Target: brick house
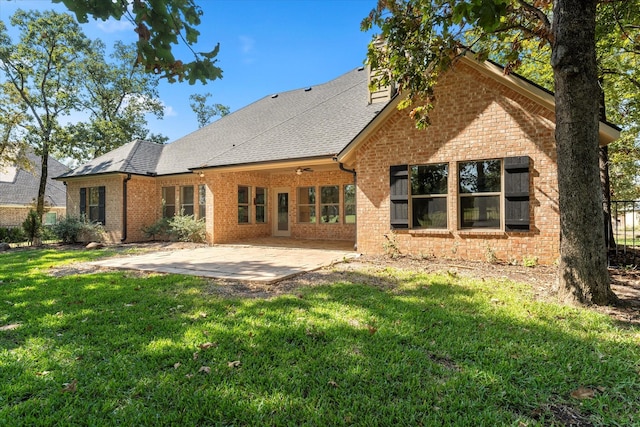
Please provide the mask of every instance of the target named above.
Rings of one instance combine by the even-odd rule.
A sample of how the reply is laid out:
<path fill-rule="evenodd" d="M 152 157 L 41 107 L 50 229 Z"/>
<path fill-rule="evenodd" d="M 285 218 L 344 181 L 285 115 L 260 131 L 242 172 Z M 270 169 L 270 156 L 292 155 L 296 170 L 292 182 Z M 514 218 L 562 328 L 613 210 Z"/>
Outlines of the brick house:
<path fill-rule="evenodd" d="M 392 246 L 400 252 L 456 258 L 484 259 L 488 252 L 501 259 L 535 257 L 542 263 L 552 263 L 559 254 L 559 237 L 553 95 L 514 75 L 505 75 L 499 66 L 463 57 L 438 82 L 431 126 L 425 131 L 417 130 L 405 111 L 396 110 L 400 99 L 390 87 L 370 94 L 367 69 L 358 68 L 322 85 L 270 95 L 166 146 L 136 140 L 57 178 L 67 183 L 67 206 L 69 213 L 87 212 L 91 218 L 104 223 L 110 241 L 143 241 L 142 227 L 179 211 L 205 219 L 209 243 L 227 243 L 249 238 L 284 236 L 296 239 L 353 240 L 360 252 L 379 255 Z M 618 138 L 619 130 L 608 124 L 600 123 L 601 145 Z"/>
<path fill-rule="evenodd" d="M 31 152 L 26 155 L 31 165 L 31 170 L 12 166 L 0 166 L 0 227 L 21 227 L 30 209 L 34 208 L 40 182 L 41 162 L 40 157 Z M 62 182 L 57 181 L 51 178 L 68 172 L 69 168 L 53 158 L 49 156 L 48 165 L 48 177 L 45 195 L 45 203 L 48 210 L 43 217 L 43 222 L 48 225 L 55 224 L 59 218 L 64 217 L 66 212 L 66 189 Z"/>

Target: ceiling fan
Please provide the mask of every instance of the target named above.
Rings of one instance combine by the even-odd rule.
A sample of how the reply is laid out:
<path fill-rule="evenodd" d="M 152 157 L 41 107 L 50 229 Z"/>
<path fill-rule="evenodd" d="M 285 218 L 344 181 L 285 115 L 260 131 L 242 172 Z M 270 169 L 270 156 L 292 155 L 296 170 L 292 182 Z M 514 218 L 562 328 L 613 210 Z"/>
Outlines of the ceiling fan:
<path fill-rule="evenodd" d="M 301 175 L 305 172 L 313 172 L 313 169 L 306 167 L 308 168 L 304 168 L 298 167 L 295 171 L 295 172 L 297 175 Z"/>

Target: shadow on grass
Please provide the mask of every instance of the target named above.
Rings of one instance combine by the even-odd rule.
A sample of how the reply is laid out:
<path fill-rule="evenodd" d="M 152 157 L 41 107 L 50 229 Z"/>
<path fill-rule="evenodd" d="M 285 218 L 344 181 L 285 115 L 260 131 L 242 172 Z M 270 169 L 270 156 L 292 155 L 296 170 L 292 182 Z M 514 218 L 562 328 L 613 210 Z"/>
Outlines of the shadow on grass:
<path fill-rule="evenodd" d="M 0 424 L 254 425 L 473 425 L 563 422 L 556 408 L 567 408 L 577 425 L 638 423 L 639 395 L 637 329 L 620 330 L 604 317 L 569 308 L 533 302 L 522 295 L 527 289 L 507 282 L 467 282 L 455 277 L 399 273 L 394 271 L 354 273 L 331 285 L 311 287 L 268 300 L 224 299 L 203 292 L 208 283 L 192 277 L 155 275 L 142 278 L 122 273 L 96 274 L 53 278 L 33 270 L 47 270 L 45 256 L 28 268 L 11 267 L 17 274 L 0 288 L 8 311 L 0 313 L 0 324 L 18 323 L 21 327 L 0 333 L 1 394 Z M 569 396 L 580 386 L 594 391 L 593 398 L 579 401 Z"/>

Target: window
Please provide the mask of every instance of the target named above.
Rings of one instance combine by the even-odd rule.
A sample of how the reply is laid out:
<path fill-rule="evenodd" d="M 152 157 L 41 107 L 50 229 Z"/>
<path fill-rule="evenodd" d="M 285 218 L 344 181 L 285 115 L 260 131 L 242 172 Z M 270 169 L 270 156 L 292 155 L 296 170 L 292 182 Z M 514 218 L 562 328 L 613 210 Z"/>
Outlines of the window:
<path fill-rule="evenodd" d="M 298 222 L 303 223 L 316 223 L 316 191 L 315 187 L 300 187 L 298 189 L 297 200 Z"/>
<path fill-rule="evenodd" d="M 462 162 L 458 164 L 459 193 L 460 199 L 459 211 L 461 228 L 501 228 L 500 208 L 501 204 L 501 190 L 502 164 L 501 160 L 485 160 L 473 162 Z"/>
<path fill-rule="evenodd" d="M 44 221 L 44 225 L 55 225 L 57 222 L 57 213 L 55 212 L 49 212 L 45 214 Z"/>
<path fill-rule="evenodd" d="M 339 186 L 324 186 L 320 188 L 320 214 L 321 212 L 320 222 L 325 223 L 338 223 L 340 214 L 339 203 Z"/>
<path fill-rule="evenodd" d="M 256 193 L 254 202 L 255 206 L 255 223 L 266 223 L 266 210 L 267 192 L 266 188 L 258 187 L 255 190 Z"/>
<path fill-rule="evenodd" d="M 183 186 L 180 188 L 181 194 L 181 209 L 180 211 L 181 215 L 194 215 L 194 186 Z"/>
<path fill-rule="evenodd" d="M 352 224 L 356 222 L 356 209 L 355 188 L 355 184 L 348 184 L 343 187 L 344 192 L 343 197 L 344 218 L 343 220 L 345 224 Z"/>
<path fill-rule="evenodd" d="M 447 204 L 448 182 L 448 164 L 444 163 L 440 164 L 410 166 L 411 212 L 411 224 L 412 228 L 438 229 L 447 229 Z"/>
<path fill-rule="evenodd" d="M 249 205 L 250 197 L 250 187 L 246 186 L 238 186 L 238 223 L 242 224 L 249 223 L 250 213 L 250 203 Z"/>
<path fill-rule="evenodd" d="M 88 220 L 105 225 L 105 189 L 104 185 L 99 187 L 80 188 L 80 214 L 86 216 Z"/>
<path fill-rule="evenodd" d="M 170 218 L 175 216 L 176 210 L 176 206 L 175 187 L 171 186 L 169 187 L 162 187 L 162 210 L 163 208 L 162 214 L 163 218 Z"/>
<path fill-rule="evenodd" d="M 201 183 L 198 187 L 198 218 L 201 219 L 206 219 L 206 185 L 202 184 Z"/>

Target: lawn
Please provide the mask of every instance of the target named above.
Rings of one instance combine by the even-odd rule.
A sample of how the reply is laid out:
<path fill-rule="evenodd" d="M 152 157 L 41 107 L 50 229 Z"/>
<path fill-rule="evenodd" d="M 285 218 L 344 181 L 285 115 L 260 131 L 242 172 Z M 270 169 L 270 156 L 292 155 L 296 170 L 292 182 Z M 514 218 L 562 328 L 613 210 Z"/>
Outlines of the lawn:
<path fill-rule="evenodd" d="M 108 255 L 108 251 L 19 250 L 0 255 L 0 426 L 126 425 L 315 426 L 334 425 L 383 426 L 484 425 L 640 425 L 640 328 L 616 322 L 594 311 L 534 301 L 529 287 L 504 280 L 470 280 L 453 274 L 433 275 L 380 267 L 342 274 L 334 284 L 297 289 L 294 294 L 267 299 L 222 297 L 215 283 L 191 277 L 110 272 L 54 277 L 48 274 L 52 266 Z"/>

